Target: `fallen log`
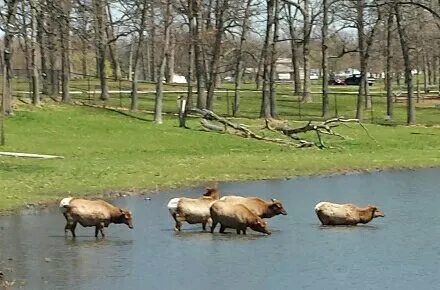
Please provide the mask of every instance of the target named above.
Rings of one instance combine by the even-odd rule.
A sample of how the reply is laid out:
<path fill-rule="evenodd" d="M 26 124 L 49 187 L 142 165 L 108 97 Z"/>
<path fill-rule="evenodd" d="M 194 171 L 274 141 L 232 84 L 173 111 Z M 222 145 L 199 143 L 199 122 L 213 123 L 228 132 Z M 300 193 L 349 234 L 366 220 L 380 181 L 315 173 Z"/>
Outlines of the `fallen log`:
<path fill-rule="evenodd" d="M 266 141 L 266 142 L 277 143 L 277 144 L 293 146 L 300 148 L 307 147 L 311 147 L 315 145 L 315 143 L 304 140 L 297 140 L 300 142 L 296 143 L 285 139 L 268 137 L 257 134 L 251 130 L 246 125 L 242 124 L 237 124 L 230 121 L 225 118 L 219 116 L 210 110 L 194 108 L 190 110 L 192 113 L 196 113 L 202 115 L 202 126 L 207 129 L 212 128 L 216 131 L 220 130 L 220 127 L 207 122 L 206 120 L 212 121 L 216 121 L 224 125 L 225 128 L 229 127 L 235 130 L 232 134 L 239 135 L 235 132 L 240 132 L 243 137 Z M 227 129 L 224 129 L 220 132 L 225 132 L 230 133 Z M 211 124 L 207 127 L 206 124 Z"/>
<path fill-rule="evenodd" d="M 329 119 L 323 122 L 315 124 L 310 121 L 304 126 L 297 128 L 292 128 L 288 126 L 287 122 L 277 122 L 274 127 L 270 125 L 271 120 L 266 119 L 264 128 L 274 132 L 277 132 L 296 141 L 295 143 L 289 140 L 264 136 L 256 133 L 249 129 L 247 125 L 234 123 L 227 119 L 217 115 L 212 111 L 205 109 L 192 108 L 189 112 L 198 114 L 202 116 L 201 125 L 206 129 L 210 131 L 240 135 L 247 138 L 251 138 L 284 145 L 294 146 L 299 148 L 316 146 L 319 148 L 326 148 L 321 135 L 332 135 L 343 139 L 347 139 L 346 137 L 334 131 L 333 128 L 340 126 L 341 124 L 352 123 L 352 122 L 360 124 L 362 128 L 366 131 L 367 135 L 371 138 L 363 124 L 357 119 L 346 119 L 342 117 Z M 305 140 L 298 135 L 305 132 L 316 131 L 318 142 L 314 142 Z M 216 121 L 223 125 L 222 127 L 211 122 Z"/>
<path fill-rule="evenodd" d="M 64 157 L 63 156 L 49 155 L 40 154 L 24 153 L 6 152 L 0 152 L 0 156 L 19 157 L 33 158 L 50 159 L 64 159 Z"/>

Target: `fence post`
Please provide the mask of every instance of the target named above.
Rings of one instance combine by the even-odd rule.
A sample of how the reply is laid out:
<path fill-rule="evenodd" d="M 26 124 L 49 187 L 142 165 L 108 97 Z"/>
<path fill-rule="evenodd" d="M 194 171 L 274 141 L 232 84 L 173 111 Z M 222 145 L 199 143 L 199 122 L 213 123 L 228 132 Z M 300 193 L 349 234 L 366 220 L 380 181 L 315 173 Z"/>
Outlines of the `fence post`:
<path fill-rule="evenodd" d="M 298 112 L 299 120 L 303 119 L 302 118 L 301 113 L 301 97 L 302 96 L 298 95 Z"/>
<path fill-rule="evenodd" d="M 226 89 L 226 93 L 227 109 L 227 116 L 230 116 L 230 104 L 229 91 L 230 90 Z"/>
<path fill-rule="evenodd" d="M 335 104 L 335 117 L 338 117 L 338 110 L 337 99 L 337 95 L 335 92 L 334 96 Z"/>
<path fill-rule="evenodd" d="M 122 98 L 121 83 L 121 79 L 119 79 L 119 92 L 120 106 L 122 109 Z"/>
<path fill-rule="evenodd" d="M 186 124 L 186 111 L 185 113 L 186 105 L 186 99 L 184 96 L 180 96 L 178 97 L 179 113 L 179 127 L 183 127 L 184 128 L 186 127 L 185 122 Z"/>
<path fill-rule="evenodd" d="M 91 94 L 90 89 L 91 91 L 90 80 L 90 75 L 88 75 L 87 81 L 88 83 L 88 87 L 87 92 L 89 103 L 91 100 Z"/>

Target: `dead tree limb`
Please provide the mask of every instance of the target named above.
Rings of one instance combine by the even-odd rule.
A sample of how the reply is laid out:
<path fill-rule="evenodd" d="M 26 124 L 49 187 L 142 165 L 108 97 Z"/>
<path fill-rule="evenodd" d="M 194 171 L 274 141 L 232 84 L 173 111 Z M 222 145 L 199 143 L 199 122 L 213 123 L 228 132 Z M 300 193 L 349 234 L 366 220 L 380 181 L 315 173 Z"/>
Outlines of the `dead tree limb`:
<path fill-rule="evenodd" d="M 284 145 L 294 146 L 300 148 L 307 147 L 311 147 L 315 145 L 313 142 L 309 142 L 305 140 L 300 140 L 299 143 L 296 143 L 285 139 L 268 137 L 257 134 L 251 130 L 246 125 L 242 124 L 237 124 L 230 121 L 225 118 L 219 116 L 210 110 L 194 108 L 190 110 L 192 113 L 196 113 L 201 115 L 203 119 L 201 121 L 203 127 L 214 131 L 229 132 L 226 128 L 229 127 L 235 130 L 243 136 L 247 138 L 251 138 Z M 225 129 L 222 128 L 207 121 L 216 121 L 224 125 Z M 237 135 L 237 133 L 231 133 Z"/>
<path fill-rule="evenodd" d="M 238 135 L 238 133 L 243 136 L 249 138 L 287 145 L 291 145 L 297 147 L 309 147 L 316 146 L 319 148 L 324 148 L 326 147 L 323 141 L 322 135 L 329 135 L 338 137 L 342 139 L 346 139 L 348 138 L 334 131 L 333 128 L 337 127 L 342 124 L 346 125 L 348 123 L 358 123 L 366 131 L 367 135 L 371 138 L 363 124 L 357 119 L 346 119 L 342 117 L 329 119 L 323 122 L 315 124 L 310 121 L 302 127 L 294 128 L 288 126 L 287 122 L 282 122 L 265 119 L 265 125 L 263 129 L 266 129 L 273 132 L 277 132 L 296 141 L 294 142 L 284 139 L 268 137 L 257 134 L 251 130 L 246 125 L 234 123 L 220 116 L 209 110 L 195 108 L 190 110 L 190 112 L 198 114 L 202 116 L 201 124 L 207 130 L 214 131 Z M 305 140 L 299 136 L 299 134 L 314 131 L 317 135 L 318 142 L 317 143 Z M 223 126 L 216 125 L 208 121 L 216 121 L 223 125 Z M 272 121 L 275 125 L 271 125 Z M 234 129 L 231 132 L 230 128 Z"/>

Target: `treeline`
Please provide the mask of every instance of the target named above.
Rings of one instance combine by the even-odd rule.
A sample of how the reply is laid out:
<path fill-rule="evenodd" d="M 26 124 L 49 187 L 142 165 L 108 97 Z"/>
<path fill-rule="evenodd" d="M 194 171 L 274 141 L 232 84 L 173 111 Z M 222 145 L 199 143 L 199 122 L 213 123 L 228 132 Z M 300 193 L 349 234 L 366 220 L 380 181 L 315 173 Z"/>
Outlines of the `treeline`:
<path fill-rule="evenodd" d="M 387 116 L 393 117 L 392 82 L 400 82 L 402 77 L 407 90 L 408 124 L 416 123 L 413 81 L 413 71 L 422 77 L 425 91 L 439 83 L 440 54 L 439 50 L 440 30 L 440 9 L 438 1 L 422 0 L 248 0 L 72 0 L 4 0 L 1 9 L 1 28 L 4 32 L 2 65 L 4 78 L 3 97 L 3 111 L 12 114 L 11 85 L 13 67 L 25 68 L 32 83 L 32 99 L 35 106 L 40 103 L 41 95 L 59 96 L 58 85 L 61 81 L 61 100 L 70 103 L 69 84 L 73 72 L 85 75 L 96 75 L 100 80 L 100 100 L 109 99 L 108 78 L 130 80 L 132 84 L 131 108 L 134 112 L 138 107 L 137 84 L 140 79 L 156 82 L 155 121 L 161 124 L 163 82 L 171 83 L 174 74 L 184 75 L 188 81 L 187 107 L 212 109 L 215 101 L 214 92 L 224 76 L 232 76 L 235 90 L 232 107 L 234 116 L 240 115 L 240 88 L 244 76 L 253 76 L 256 88 L 261 90 L 261 118 L 277 118 L 276 87 L 276 59 L 290 57 L 293 69 L 292 91 L 305 102 L 312 102 L 310 72 L 312 68 L 319 68 L 322 76 L 322 116 L 327 117 L 329 113 L 328 78 L 331 71 L 349 67 L 358 67 L 361 72 L 361 83 L 357 100 L 356 117 L 362 119 L 362 110 L 371 108 L 371 99 L 367 82 L 367 72 L 384 73 L 387 96 Z"/>

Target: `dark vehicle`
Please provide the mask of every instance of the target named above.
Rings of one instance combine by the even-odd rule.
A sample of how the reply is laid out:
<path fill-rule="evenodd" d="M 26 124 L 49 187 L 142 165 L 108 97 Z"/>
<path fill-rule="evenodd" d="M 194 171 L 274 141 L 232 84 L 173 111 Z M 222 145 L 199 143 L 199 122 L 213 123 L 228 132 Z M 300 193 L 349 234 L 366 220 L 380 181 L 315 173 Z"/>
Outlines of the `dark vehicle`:
<path fill-rule="evenodd" d="M 335 76 L 331 76 L 328 82 L 329 85 L 345 85 L 345 84 L 344 80 L 340 78 Z"/>
<path fill-rule="evenodd" d="M 346 85 L 358 85 L 360 84 L 361 76 L 359 75 L 353 75 L 345 79 L 345 81 L 344 81 Z M 368 78 L 368 85 L 371 86 L 372 86 L 375 80 L 374 78 Z"/>

